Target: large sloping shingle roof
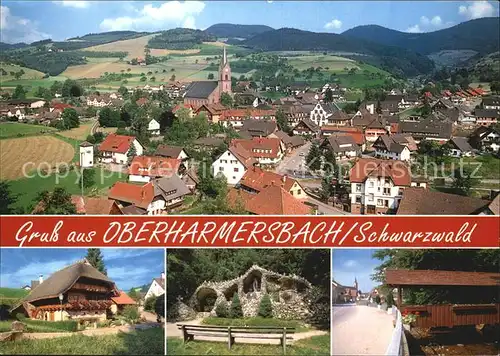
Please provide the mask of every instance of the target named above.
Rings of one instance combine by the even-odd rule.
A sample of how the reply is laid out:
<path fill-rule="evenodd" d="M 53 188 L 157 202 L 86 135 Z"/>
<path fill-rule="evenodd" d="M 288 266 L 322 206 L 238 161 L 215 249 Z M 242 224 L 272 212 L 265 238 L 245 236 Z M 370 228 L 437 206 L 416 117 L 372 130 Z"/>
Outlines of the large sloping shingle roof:
<path fill-rule="evenodd" d="M 218 86 L 218 82 L 214 81 L 195 81 L 197 82 L 192 82 L 187 91 L 184 97 L 189 98 L 206 99 L 215 91 Z"/>
<path fill-rule="evenodd" d="M 79 261 L 56 272 L 32 290 L 30 294 L 23 299 L 22 302 L 31 302 L 43 299 L 52 298 L 56 298 L 60 294 L 65 292 L 70 289 L 79 278 L 84 277 L 108 283 L 114 286 L 114 282 L 105 275 L 89 264 L 85 261 Z"/>

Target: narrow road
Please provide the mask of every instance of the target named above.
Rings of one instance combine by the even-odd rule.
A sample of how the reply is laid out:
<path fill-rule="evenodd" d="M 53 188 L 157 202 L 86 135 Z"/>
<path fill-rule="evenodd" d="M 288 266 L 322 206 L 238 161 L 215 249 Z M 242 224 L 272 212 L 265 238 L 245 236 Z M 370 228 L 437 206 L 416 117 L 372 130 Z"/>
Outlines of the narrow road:
<path fill-rule="evenodd" d="M 279 164 L 275 171 L 279 174 L 286 174 L 291 175 L 290 172 L 297 171 L 301 171 L 305 166 L 305 159 L 310 149 L 311 145 L 310 141 L 304 145 L 298 148 L 291 154 L 285 157 Z"/>
<path fill-rule="evenodd" d="M 385 355 L 393 333 L 393 316 L 383 311 L 373 307 L 354 305 L 347 305 L 345 306 L 334 306 L 332 320 L 332 354 L 337 355 Z"/>

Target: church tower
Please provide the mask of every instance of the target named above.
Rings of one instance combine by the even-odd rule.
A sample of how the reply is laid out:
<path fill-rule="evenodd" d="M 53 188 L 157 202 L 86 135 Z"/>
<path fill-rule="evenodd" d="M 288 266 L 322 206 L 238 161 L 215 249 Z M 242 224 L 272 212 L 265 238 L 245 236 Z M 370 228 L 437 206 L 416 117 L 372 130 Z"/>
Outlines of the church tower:
<path fill-rule="evenodd" d="M 231 95 L 232 95 L 231 82 L 231 70 L 227 56 L 226 52 L 226 48 L 224 45 L 223 52 L 223 56 L 220 64 L 219 71 L 219 78 L 218 83 L 220 95 L 225 92 Z"/>
<path fill-rule="evenodd" d="M 359 289 L 357 278 L 355 276 L 354 286 L 356 289 L 356 293 L 358 293 Z"/>

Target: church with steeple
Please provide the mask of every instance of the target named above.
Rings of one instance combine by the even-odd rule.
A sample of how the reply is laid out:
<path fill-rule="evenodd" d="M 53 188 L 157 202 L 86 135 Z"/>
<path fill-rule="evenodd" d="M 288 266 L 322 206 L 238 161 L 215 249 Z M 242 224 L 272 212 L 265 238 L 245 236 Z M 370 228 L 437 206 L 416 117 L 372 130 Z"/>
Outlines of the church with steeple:
<path fill-rule="evenodd" d="M 193 81 L 188 87 L 185 95 L 184 96 L 184 105 L 190 105 L 196 108 L 200 107 L 203 105 L 219 103 L 223 92 L 232 95 L 231 80 L 231 70 L 225 46 L 223 47 L 223 54 L 219 66 L 218 81 Z"/>

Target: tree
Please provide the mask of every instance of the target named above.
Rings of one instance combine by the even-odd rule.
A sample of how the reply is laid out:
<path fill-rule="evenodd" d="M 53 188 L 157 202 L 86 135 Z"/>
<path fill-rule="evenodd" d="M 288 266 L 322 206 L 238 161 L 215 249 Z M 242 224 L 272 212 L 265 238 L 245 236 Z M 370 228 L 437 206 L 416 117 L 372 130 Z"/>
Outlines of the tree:
<path fill-rule="evenodd" d="M 382 109 L 380 100 L 377 100 L 376 113 L 380 115 L 382 114 Z"/>
<path fill-rule="evenodd" d="M 214 74 L 213 73 L 209 73 L 207 77 L 207 79 L 212 80 L 214 79 Z"/>
<path fill-rule="evenodd" d="M 321 169 L 321 151 L 318 144 L 315 141 L 312 145 L 306 158 L 306 163 L 309 169 L 313 171 L 317 171 Z"/>
<path fill-rule="evenodd" d="M 426 96 L 424 99 L 424 104 L 420 111 L 421 116 L 425 117 L 429 116 L 432 110 L 432 109 L 430 105 L 429 100 Z"/>
<path fill-rule="evenodd" d="M 128 89 L 124 86 L 123 85 L 119 87 L 118 92 L 120 95 L 125 96 L 128 94 Z"/>
<path fill-rule="evenodd" d="M 26 94 L 27 92 L 22 85 L 17 85 L 12 95 L 12 98 L 15 99 L 24 99 L 26 98 Z"/>
<path fill-rule="evenodd" d="M 326 103 L 330 103 L 333 102 L 333 92 L 329 86 L 325 92 L 324 100 Z"/>
<path fill-rule="evenodd" d="M 453 175 L 453 181 L 452 186 L 457 194 L 468 196 L 472 188 L 480 183 L 479 179 L 473 177 L 473 170 L 466 167 L 459 167 L 454 170 Z"/>
<path fill-rule="evenodd" d="M 137 302 L 141 300 L 141 296 L 139 292 L 135 289 L 133 288 L 129 291 L 128 296 L 131 298 L 135 301 Z"/>
<path fill-rule="evenodd" d="M 170 76 L 170 81 L 172 81 L 172 82 L 176 80 L 176 78 L 175 74 L 172 74 L 171 78 Z"/>
<path fill-rule="evenodd" d="M 75 109 L 69 108 L 65 108 L 62 114 L 62 121 L 64 125 L 64 128 L 69 129 L 79 127 L 79 118 L 78 114 Z"/>
<path fill-rule="evenodd" d="M 16 196 L 13 195 L 10 191 L 9 183 L 5 181 L 0 181 L 0 214 L 5 215 L 10 214 L 14 214 L 15 212 L 12 206 L 17 200 Z"/>
<path fill-rule="evenodd" d="M 243 312 L 238 294 L 239 293 L 234 293 L 232 301 L 229 312 L 229 316 L 232 318 L 242 318 L 243 316 Z"/>
<path fill-rule="evenodd" d="M 155 306 L 157 297 L 154 295 L 152 295 L 145 300 L 144 305 L 144 310 L 152 312 L 156 311 L 155 310 Z"/>
<path fill-rule="evenodd" d="M 229 94 L 225 92 L 221 94 L 220 101 L 221 104 L 226 107 L 232 107 L 233 105 L 233 99 L 230 94 Z"/>
<path fill-rule="evenodd" d="M 276 120 L 279 130 L 289 133 L 292 131 L 288 123 L 288 121 L 284 112 L 282 108 L 280 107 L 276 112 Z"/>
<path fill-rule="evenodd" d="M 74 80 L 70 79 L 67 79 L 63 84 L 61 89 L 61 93 L 63 97 L 79 97 L 83 94 L 83 90 L 79 84 Z"/>
<path fill-rule="evenodd" d="M 325 173 L 329 173 L 334 175 L 338 172 L 338 168 L 335 155 L 330 145 L 328 145 L 328 146 L 323 152 L 323 169 Z"/>
<path fill-rule="evenodd" d="M 269 294 L 265 294 L 261 300 L 259 306 L 258 315 L 264 318 L 271 318 L 273 315 L 273 311 L 271 299 L 270 300 Z"/>
<path fill-rule="evenodd" d="M 86 259 L 92 266 L 105 275 L 107 275 L 107 269 L 106 269 L 103 256 L 101 252 L 101 249 L 97 248 L 90 248 L 87 250 L 87 254 L 85 257 Z"/>
<path fill-rule="evenodd" d="M 95 170 L 93 169 L 83 169 L 83 171 L 79 178 L 78 183 L 80 186 L 82 183 L 82 178 L 83 180 L 83 187 L 85 188 L 89 188 L 95 185 Z"/>
<path fill-rule="evenodd" d="M 223 318 L 227 318 L 229 315 L 228 306 L 225 300 L 224 300 L 217 304 L 217 305 L 215 309 L 215 314 L 216 312 L 217 317 Z"/>
<path fill-rule="evenodd" d="M 41 215 L 76 215 L 76 208 L 71 199 L 71 194 L 67 192 L 65 188 L 56 187 L 58 188 L 54 188 L 53 192 L 44 191 L 40 193 L 37 197 L 34 202 L 38 209 L 34 214 Z"/>
<path fill-rule="evenodd" d="M 128 160 L 129 164 L 131 163 L 133 159 L 137 154 L 137 153 L 136 149 L 134 145 L 131 145 L 131 147 L 127 153 Z"/>

